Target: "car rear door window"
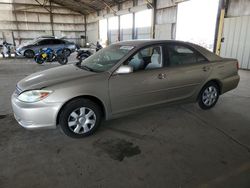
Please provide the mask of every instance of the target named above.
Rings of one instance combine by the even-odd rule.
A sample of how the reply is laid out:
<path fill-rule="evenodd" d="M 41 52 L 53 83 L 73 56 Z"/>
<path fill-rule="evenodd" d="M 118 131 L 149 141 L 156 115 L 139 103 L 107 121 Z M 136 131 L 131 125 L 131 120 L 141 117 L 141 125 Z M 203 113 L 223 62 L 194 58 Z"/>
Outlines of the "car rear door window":
<path fill-rule="evenodd" d="M 53 39 L 52 42 L 52 44 L 56 45 L 59 44 L 64 44 L 64 41 L 57 39 Z"/>
<path fill-rule="evenodd" d="M 40 45 L 46 45 L 50 44 L 50 40 L 48 39 L 44 39 L 46 40 L 42 40 L 37 43 Z"/>
<path fill-rule="evenodd" d="M 183 45 L 176 44 L 172 44 L 167 46 L 168 50 L 168 54 L 169 64 L 171 66 L 176 66 L 192 64 L 198 63 L 206 61 L 206 59 L 200 54 L 194 50 L 190 48 Z"/>

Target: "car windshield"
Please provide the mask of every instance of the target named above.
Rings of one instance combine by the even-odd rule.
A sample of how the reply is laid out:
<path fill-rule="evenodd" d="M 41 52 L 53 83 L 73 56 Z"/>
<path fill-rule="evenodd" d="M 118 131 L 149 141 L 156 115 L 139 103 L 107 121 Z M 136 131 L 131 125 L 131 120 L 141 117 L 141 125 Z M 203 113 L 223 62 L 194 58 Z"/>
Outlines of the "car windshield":
<path fill-rule="evenodd" d="M 119 62 L 124 56 L 128 54 L 128 52 L 132 50 L 134 47 L 132 46 L 116 45 L 112 45 L 99 51 L 93 55 L 83 61 L 80 65 L 78 64 L 79 67 L 90 71 L 98 72 L 102 72 L 107 71 Z"/>

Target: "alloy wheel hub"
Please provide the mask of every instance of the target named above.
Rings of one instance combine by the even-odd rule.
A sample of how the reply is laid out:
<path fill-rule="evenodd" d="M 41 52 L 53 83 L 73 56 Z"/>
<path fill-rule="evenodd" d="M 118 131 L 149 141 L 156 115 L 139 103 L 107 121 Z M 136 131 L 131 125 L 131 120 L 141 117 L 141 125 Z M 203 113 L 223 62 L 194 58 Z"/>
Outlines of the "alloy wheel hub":
<path fill-rule="evenodd" d="M 68 118 L 68 126 L 71 131 L 77 134 L 83 134 L 88 132 L 95 126 L 96 120 L 96 116 L 94 112 L 94 111 L 89 108 L 85 107 L 82 107 L 77 109 L 72 112 L 71 113 Z"/>

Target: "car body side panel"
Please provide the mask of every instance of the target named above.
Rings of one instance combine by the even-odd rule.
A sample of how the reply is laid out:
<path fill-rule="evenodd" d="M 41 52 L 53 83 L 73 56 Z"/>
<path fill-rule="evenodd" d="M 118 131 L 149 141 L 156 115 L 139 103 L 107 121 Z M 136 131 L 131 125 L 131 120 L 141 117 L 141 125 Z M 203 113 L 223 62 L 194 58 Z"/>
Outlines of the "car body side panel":
<path fill-rule="evenodd" d="M 214 79 L 218 80 L 221 84 L 221 94 L 222 94 L 237 87 L 239 82 L 240 78 L 238 74 L 237 65 L 237 60 L 233 59 L 223 59 L 223 60 L 218 62 L 212 63 L 214 68 L 213 73 L 210 78 L 210 79 Z"/>
<path fill-rule="evenodd" d="M 210 62 L 211 66 L 213 70 L 209 76 L 204 82 L 197 90 L 192 97 L 193 100 L 197 100 L 199 93 L 205 84 L 209 82 L 210 81 L 215 81 L 219 84 L 220 88 L 220 94 L 222 94 L 226 92 L 234 89 L 237 87 L 240 80 L 240 78 L 238 74 L 237 65 L 237 60 L 233 60 L 221 59 L 223 60 L 219 61 Z"/>
<path fill-rule="evenodd" d="M 221 88 L 222 94 L 237 87 L 239 81 L 239 77 L 236 64 L 238 60 L 220 58 L 216 56 L 210 55 L 209 62 L 199 64 L 180 67 L 168 67 L 158 70 L 151 70 L 123 75 L 112 75 L 117 68 L 138 49 L 142 48 L 149 45 L 162 44 L 164 41 L 149 41 L 144 44 L 141 40 L 136 47 L 130 52 L 115 66 L 108 72 L 96 73 L 90 72 L 86 73 L 86 70 L 82 70 L 75 67 L 67 66 L 60 68 L 51 69 L 44 72 L 38 73 L 28 77 L 19 83 L 23 91 L 34 89 L 47 89 L 54 92 L 43 100 L 43 105 L 51 107 L 54 115 L 50 121 L 45 121 L 48 126 L 55 124 L 58 113 L 64 104 L 76 97 L 87 96 L 95 97 L 101 101 L 105 109 L 106 119 L 110 119 L 124 115 L 131 111 L 135 112 L 147 107 L 161 104 L 165 104 L 196 101 L 200 91 L 205 84 L 212 80 L 217 80 Z M 24 109 L 23 112 L 17 114 L 24 117 L 28 124 L 28 114 L 32 105 L 28 104 L 21 104 L 13 98 L 14 104 L 14 109 L 20 110 Z M 166 79 L 157 79 L 160 73 L 166 74 Z M 134 46 L 132 42 L 127 42 L 123 44 Z M 209 56 L 209 52 L 204 49 L 203 53 Z M 208 70 L 204 71 L 203 67 L 208 67 Z M 32 107 L 37 108 L 36 103 Z M 46 110 L 46 108 L 41 108 L 40 110 Z M 45 111 L 40 113 L 45 115 Z M 40 125 L 39 122 L 35 123 Z"/>
<path fill-rule="evenodd" d="M 160 103 L 166 98 L 165 94 L 167 87 L 166 80 L 157 78 L 164 70 L 162 69 L 156 69 L 154 70 L 141 71 L 133 73 L 121 75 L 114 75 L 110 77 L 109 84 L 110 99 L 112 108 L 112 113 L 114 114 L 136 109 L 147 106 Z"/>
<path fill-rule="evenodd" d="M 55 91 L 50 95 L 50 96 L 43 100 L 48 103 L 61 103 L 61 107 L 69 101 L 76 97 L 89 96 L 94 97 L 101 101 L 103 105 L 105 111 L 106 119 L 109 119 L 109 116 L 111 116 L 111 111 L 109 102 L 108 85 L 108 78 L 110 74 L 106 72 L 104 72 L 87 78 L 83 80 L 82 78 L 77 79 L 65 82 L 60 84 L 52 85 L 46 88 L 47 89 Z"/>
<path fill-rule="evenodd" d="M 169 67 L 167 71 L 167 78 L 169 91 L 168 95 L 173 101 L 180 100 L 184 100 L 190 98 L 192 99 L 192 97 L 199 89 L 209 77 L 213 70 L 212 66 L 208 62 L 204 62 L 204 63 L 185 65 L 187 66 L 173 67 Z M 193 100 L 190 101 L 194 101 L 194 98 Z"/>

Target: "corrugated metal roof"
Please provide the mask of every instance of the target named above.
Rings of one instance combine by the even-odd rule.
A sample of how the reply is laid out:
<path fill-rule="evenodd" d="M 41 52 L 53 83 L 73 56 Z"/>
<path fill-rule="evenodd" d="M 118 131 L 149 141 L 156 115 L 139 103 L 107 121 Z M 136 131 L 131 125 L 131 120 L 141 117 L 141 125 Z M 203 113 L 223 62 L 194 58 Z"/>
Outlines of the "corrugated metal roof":
<path fill-rule="evenodd" d="M 84 14 L 88 14 L 99 11 L 107 7 L 116 5 L 124 2 L 129 0 L 65 0 L 50 0 L 53 2 L 63 6 L 77 12 Z"/>

